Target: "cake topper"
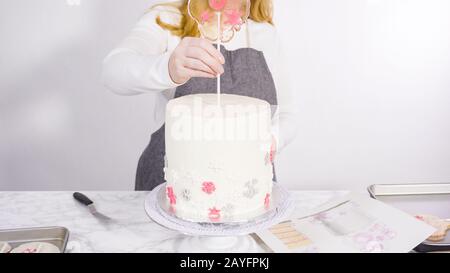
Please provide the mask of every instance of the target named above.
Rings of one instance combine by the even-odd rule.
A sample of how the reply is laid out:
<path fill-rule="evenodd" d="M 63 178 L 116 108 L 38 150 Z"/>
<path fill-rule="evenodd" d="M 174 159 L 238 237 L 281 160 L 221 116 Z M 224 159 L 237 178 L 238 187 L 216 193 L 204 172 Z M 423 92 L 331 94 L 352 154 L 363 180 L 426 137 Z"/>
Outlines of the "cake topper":
<path fill-rule="evenodd" d="M 221 43 L 229 42 L 234 36 L 235 32 L 240 30 L 242 25 L 246 22 L 250 14 L 250 0 L 189 0 L 188 5 L 188 15 L 197 22 L 199 30 L 203 38 L 204 38 L 217 43 L 217 48 L 220 52 Z M 217 76 L 217 85 L 218 103 L 220 106 L 220 96 L 221 92 L 220 81 L 220 75 Z"/>
<path fill-rule="evenodd" d="M 202 37 L 214 42 L 227 43 L 234 37 L 235 32 L 240 30 L 241 26 L 246 22 L 250 14 L 250 0 L 189 0 L 188 5 L 188 15 L 195 20 L 197 24 Z"/>

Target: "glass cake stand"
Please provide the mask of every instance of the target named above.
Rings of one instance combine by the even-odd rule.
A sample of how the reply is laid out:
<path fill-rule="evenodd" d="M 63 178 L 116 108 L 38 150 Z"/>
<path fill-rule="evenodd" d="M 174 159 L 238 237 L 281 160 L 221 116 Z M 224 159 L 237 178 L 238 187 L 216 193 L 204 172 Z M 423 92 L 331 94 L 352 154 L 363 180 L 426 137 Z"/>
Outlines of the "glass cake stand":
<path fill-rule="evenodd" d="M 166 183 L 160 185 L 147 195 L 145 202 L 145 210 L 149 217 L 158 224 L 169 229 L 174 230 L 186 235 L 175 241 L 174 249 L 182 253 L 193 253 L 198 252 L 205 253 L 209 252 L 222 253 L 242 253 L 257 252 L 261 251 L 250 234 L 269 228 L 287 219 L 294 208 L 294 202 L 289 192 L 277 183 L 274 183 L 270 207 L 264 214 L 244 222 L 220 223 L 206 223 L 192 222 L 181 219 L 174 215 L 166 204 L 165 199 L 165 189 Z"/>

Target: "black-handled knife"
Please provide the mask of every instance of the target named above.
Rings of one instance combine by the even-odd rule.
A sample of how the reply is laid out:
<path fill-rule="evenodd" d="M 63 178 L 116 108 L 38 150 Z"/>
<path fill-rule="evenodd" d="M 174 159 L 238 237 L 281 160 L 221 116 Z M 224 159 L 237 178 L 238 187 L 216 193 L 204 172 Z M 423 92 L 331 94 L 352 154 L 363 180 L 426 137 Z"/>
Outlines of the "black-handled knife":
<path fill-rule="evenodd" d="M 101 220 L 112 220 L 111 218 L 97 211 L 96 207 L 95 207 L 94 203 L 90 198 L 83 194 L 79 192 L 74 192 L 73 195 L 74 199 L 81 203 L 82 204 L 88 207 L 90 213 L 96 217 Z"/>

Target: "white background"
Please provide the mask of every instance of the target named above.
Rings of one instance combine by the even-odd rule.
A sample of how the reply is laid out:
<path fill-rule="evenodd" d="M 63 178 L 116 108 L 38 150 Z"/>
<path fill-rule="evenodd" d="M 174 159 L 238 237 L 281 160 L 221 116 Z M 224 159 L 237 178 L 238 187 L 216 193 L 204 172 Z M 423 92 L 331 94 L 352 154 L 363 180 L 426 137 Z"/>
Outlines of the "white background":
<path fill-rule="evenodd" d="M 449 182 L 450 176 L 450 0 L 275 0 L 277 26 L 283 37 L 288 54 L 292 57 L 288 65 L 296 82 L 295 88 L 299 110 L 298 122 L 300 126 L 298 137 L 279 157 L 277 166 L 279 181 L 293 189 L 349 189 L 361 191 L 373 183 Z M 154 2 L 146 0 L 80 0 L 80 5 L 70 5 L 78 0 L 8 0 L 0 3 L 0 190 L 133 190 L 136 165 L 139 155 L 150 139 L 151 96 L 122 97 L 114 95 L 101 86 L 99 79 L 102 59 L 127 33 L 142 14 Z"/>

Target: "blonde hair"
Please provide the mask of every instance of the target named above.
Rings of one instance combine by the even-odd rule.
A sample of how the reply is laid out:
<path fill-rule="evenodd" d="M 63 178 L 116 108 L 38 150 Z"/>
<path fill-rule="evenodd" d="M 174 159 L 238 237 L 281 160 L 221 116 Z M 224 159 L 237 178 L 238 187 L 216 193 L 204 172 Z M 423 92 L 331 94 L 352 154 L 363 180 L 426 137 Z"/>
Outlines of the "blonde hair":
<path fill-rule="evenodd" d="M 178 9 L 181 15 L 181 19 L 179 24 L 177 25 L 166 23 L 158 16 L 156 19 L 156 23 L 161 27 L 166 30 L 170 31 L 173 35 L 181 37 L 200 37 L 200 33 L 196 21 L 189 16 L 188 11 L 188 0 L 184 0 L 180 2 L 173 2 L 169 3 L 157 4 L 151 8 L 159 6 L 170 6 L 174 7 Z M 273 24 L 273 13 L 272 0 L 251 0 L 250 14 L 249 18 L 254 21 L 260 23 L 265 22 Z"/>

